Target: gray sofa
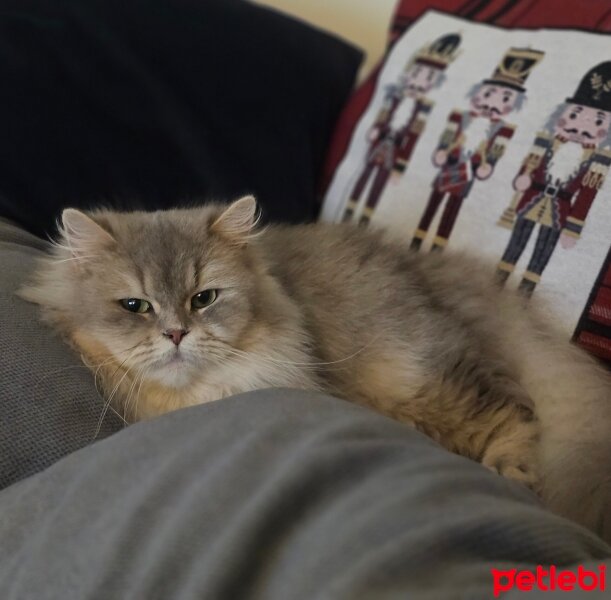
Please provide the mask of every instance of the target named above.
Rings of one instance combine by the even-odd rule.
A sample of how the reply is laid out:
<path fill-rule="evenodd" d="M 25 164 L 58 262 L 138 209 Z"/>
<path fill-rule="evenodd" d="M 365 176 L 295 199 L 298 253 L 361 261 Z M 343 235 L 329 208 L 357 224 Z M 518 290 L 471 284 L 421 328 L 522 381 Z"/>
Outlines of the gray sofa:
<path fill-rule="evenodd" d="M 39 323 L 36 307 L 17 298 L 15 292 L 31 271 L 37 259 L 49 244 L 0 217 L 0 317 L 1 321 L 0 354 L 0 399 L 4 416 L 0 422 L 0 487 L 4 488 L 21 479 L 44 469 L 66 455 L 92 442 L 102 407 L 102 402 L 95 389 L 90 373 L 52 331 Z M 111 413 L 104 420 L 99 436 L 103 437 L 121 428 L 121 421 Z"/>
<path fill-rule="evenodd" d="M 62 342 L 37 320 L 36 309 L 13 295 L 47 244 L 5 221 L 0 223 L 1 292 L 0 297 L 0 399 L 3 411 L 0 427 L 0 592 L 2 600 L 224 599 L 253 598 L 276 600 L 422 598 L 475 600 L 493 598 L 493 569 L 535 569 L 537 564 L 566 568 L 611 566 L 611 549 L 589 532 L 545 511 L 530 492 L 461 457 L 449 454 L 423 435 L 363 408 L 322 395 L 286 390 L 266 390 L 180 411 L 126 428 L 114 414 L 107 414 L 95 444 L 94 435 L 103 406 L 94 388 L 92 376 Z M 531 592 L 538 597 L 608 597 L 604 592 Z M 522 594 L 514 588 L 505 598 Z"/>

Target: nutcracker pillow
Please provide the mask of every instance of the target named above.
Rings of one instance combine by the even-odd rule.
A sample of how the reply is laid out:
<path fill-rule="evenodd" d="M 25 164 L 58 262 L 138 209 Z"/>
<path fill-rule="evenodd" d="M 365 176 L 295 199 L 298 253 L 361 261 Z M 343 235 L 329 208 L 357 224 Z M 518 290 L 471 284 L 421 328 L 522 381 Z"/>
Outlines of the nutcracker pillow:
<path fill-rule="evenodd" d="M 531 302 L 545 305 L 565 333 L 599 357 L 611 361 L 611 156 L 611 38 L 607 35 L 571 30 L 502 29 L 430 10 L 396 40 L 377 78 L 370 100 L 355 128 L 346 154 L 336 170 L 325 197 L 322 218 L 329 221 L 346 221 L 388 229 L 417 252 L 452 252 L 466 250 L 480 255 L 491 264 L 491 277 L 508 289 L 517 289 Z"/>

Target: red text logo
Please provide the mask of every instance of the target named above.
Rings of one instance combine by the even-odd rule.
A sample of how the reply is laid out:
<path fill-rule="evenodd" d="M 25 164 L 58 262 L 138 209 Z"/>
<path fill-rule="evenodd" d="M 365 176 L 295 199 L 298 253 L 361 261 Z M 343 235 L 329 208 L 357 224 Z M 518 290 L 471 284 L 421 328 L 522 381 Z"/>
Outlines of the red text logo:
<path fill-rule="evenodd" d="M 549 569 L 538 565 L 534 571 L 512 569 L 506 570 L 492 569 L 494 597 L 498 597 L 501 593 L 509 591 L 514 588 L 523 591 L 530 591 L 534 589 L 544 591 L 571 591 L 576 589 L 586 591 L 606 591 L 606 569 L 605 565 L 600 565 L 597 570 L 588 570 L 581 566 L 578 567 L 576 572 L 572 570 L 562 570 L 550 565 Z"/>

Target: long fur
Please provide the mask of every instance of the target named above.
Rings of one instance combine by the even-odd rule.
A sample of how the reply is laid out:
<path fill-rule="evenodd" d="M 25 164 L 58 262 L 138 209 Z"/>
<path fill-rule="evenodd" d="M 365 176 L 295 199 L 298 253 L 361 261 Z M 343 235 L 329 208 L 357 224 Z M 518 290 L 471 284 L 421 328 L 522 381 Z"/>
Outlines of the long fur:
<path fill-rule="evenodd" d="M 67 213 L 61 237 L 21 295 L 41 305 L 43 317 L 63 333 L 92 369 L 108 400 L 131 421 L 252 389 L 281 386 L 323 390 L 370 407 L 420 429 L 451 450 L 477 460 L 493 470 L 536 488 L 549 508 L 582 524 L 611 542 L 611 378 L 593 359 L 558 335 L 549 319 L 535 312 L 520 297 L 496 288 L 490 270 L 467 256 L 416 255 L 378 232 L 340 225 L 273 227 L 252 234 L 256 212 L 245 198 L 226 210 L 219 206 L 151 213 Z M 120 298 L 142 298 L 150 302 L 155 312 L 143 315 L 129 313 L 119 305 Z M 190 298 L 203 289 L 219 289 L 218 298 L 209 308 L 190 310 Z M 178 349 L 161 333 L 172 326 L 190 331 Z M 179 364 L 169 361 L 180 354 Z"/>

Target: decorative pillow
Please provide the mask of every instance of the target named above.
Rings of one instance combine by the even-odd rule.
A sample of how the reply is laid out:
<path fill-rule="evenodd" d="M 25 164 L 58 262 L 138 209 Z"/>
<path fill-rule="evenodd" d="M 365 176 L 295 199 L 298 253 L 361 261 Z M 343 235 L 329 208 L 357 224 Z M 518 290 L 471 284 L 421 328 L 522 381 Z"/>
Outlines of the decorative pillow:
<path fill-rule="evenodd" d="M 433 9 L 474 21 L 497 25 L 506 28 L 520 27 L 529 29 L 546 28 L 569 28 L 605 32 L 611 32 L 611 7 L 608 0 L 588 0 L 586 11 L 582 0 L 517 0 L 399 0 L 390 27 L 388 41 L 388 53 L 411 25 L 428 10 Z M 381 69 L 380 64 L 358 88 L 344 108 L 337 123 L 327 155 L 321 188 L 327 188 L 339 164 L 347 152 L 354 128 L 371 100 Z"/>
<path fill-rule="evenodd" d="M 611 360 L 611 176 L 607 177 L 611 161 L 611 41 L 608 35 L 575 31 L 507 29 L 477 24 L 431 10 L 396 40 L 377 79 L 374 94 L 354 130 L 346 156 L 336 170 L 323 207 L 322 219 L 386 226 L 416 251 L 443 251 L 470 250 L 496 265 L 490 276 L 508 288 L 517 287 L 527 298 L 552 312 L 559 327 L 599 357 Z"/>
<path fill-rule="evenodd" d="M 41 236 L 50 231 L 62 207 L 105 204 L 116 207 L 156 209 L 197 202 L 197 198 L 231 198 L 246 192 L 256 193 L 262 204 L 265 218 L 281 221 L 302 221 L 314 218 L 316 187 L 334 123 L 351 90 L 360 60 L 360 52 L 342 41 L 281 14 L 240 0 L 67 0 L 56 4 L 44 0 L 5 0 L 0 15 L 0 186 L 0 214 Z"/>

